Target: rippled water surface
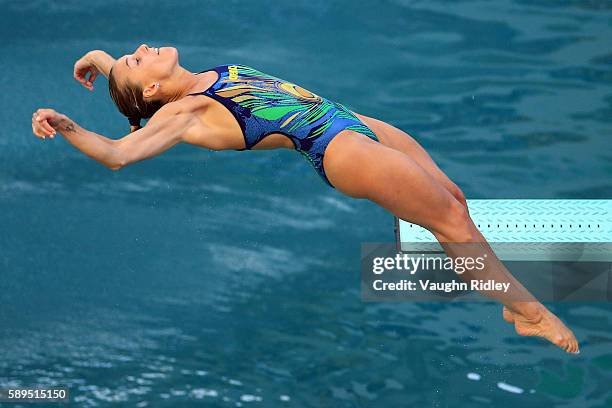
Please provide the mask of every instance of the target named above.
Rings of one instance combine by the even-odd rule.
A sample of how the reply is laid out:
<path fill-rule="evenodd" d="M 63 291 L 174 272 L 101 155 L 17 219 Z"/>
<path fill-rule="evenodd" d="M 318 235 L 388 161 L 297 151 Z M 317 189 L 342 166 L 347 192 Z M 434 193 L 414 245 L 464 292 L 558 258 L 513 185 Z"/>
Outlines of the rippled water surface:
<path fill-rule="evenodd" d="M 182 145 L 155 159 L 113 173 L 78 153 L 63 139 L 41 142 L 30 133 L 30 113 L 38 107 L 51 107 L 68 115 L 84 127 L 111 137 L 122 137 L 128 124 L 114 109 L 102 77 L 91 94 L 71 79 L 73 62 L 89 49 L 103 49 L 119 57 L 142 43 L 177 46 L 184 66 L 196 72 L 223 63 L 243 63 L 296 83 L 363 114 L 384 120 L 413 135 L 470 198 L 612 198 L 612 3 L 608 1 L 406 1 L 278 1 L 86 2 L 1 2 L 0 171 L 0 386 L 66 386 L 72 391 L 70 407 L 184 407 L 193 406 L 340 407 L 461 406 L 612 407 L 612 307 L 604 302 L 550 305 L 574 330 L 583 346 L 579 357 L 569 356 L 536 339 L 519 338 L 501 318 L 501 307 L 492 304 L 362 303 L 359 291 L 359 246 L 364 241 L 392 241 L 392 216 L 368 202 L 349 199 L 328 188 L 296 152 L 209 152 Z"/>

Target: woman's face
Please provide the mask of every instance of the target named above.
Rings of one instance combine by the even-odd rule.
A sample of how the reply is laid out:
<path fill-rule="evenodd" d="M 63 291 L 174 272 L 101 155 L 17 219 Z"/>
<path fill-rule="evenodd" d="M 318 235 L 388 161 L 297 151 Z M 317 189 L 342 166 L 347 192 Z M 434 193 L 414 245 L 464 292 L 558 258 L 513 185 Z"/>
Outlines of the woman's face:
<path fill-rule="evenodd" d="M 113 74 L 119 83 L 124 83 L 139 84 L 146 94 L 148 88 L 152 90 L 156 83 L 163 81 L 171 77 L 174 71 L 178 66 L 178 52 L 176 48 L 172 47 L 151 48 L 144 43 L 135 50 L 133 54 L 124 55 L 116 60 L 113 66 Z"/>

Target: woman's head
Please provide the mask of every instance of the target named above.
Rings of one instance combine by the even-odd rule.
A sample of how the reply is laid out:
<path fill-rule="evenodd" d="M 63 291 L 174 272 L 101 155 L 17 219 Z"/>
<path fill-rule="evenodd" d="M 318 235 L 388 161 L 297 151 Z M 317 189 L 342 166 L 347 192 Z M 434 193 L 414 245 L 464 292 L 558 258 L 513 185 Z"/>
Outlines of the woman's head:
<path fill-rule="evenodd" d="M 109 92 L 119 111 L 130 119 L 130 124 L 134 126 L 143 118 L 150 118 L 165 102 L 164 97 L 160 89 L 172 78 L 178 67 L 178 51 L 174 47 L 151 48 L 143 43 L 133 54 L 125 55 L 116 60 L 109 74 Z"/>

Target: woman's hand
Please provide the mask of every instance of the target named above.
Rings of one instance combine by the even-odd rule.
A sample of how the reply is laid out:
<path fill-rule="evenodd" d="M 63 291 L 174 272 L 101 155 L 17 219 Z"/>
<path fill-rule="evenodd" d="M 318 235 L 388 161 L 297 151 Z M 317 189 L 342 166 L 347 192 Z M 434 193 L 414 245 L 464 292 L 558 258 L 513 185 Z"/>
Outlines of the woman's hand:
<path fill-rule="evenodd" d="M 75 63 L 74 68 L 74 72 L 73 77 L 85 87 L 91 91 L 93 91 L 93 83 L 99 73 L 98 67 L 94 63 L 91 57 L 91 51 L 86 54 Z M 86 77 L 89 72 L 89 78 Z"/>
<path fill-rule="evenodd" d="M 64 115 L 57 112 L 52 109 L 48 109 L 40 108 L 32 114 L 32 129 L 34 134 L 39 138 L 44 139 L 47 137 L 54 138 L 56 131 L 54 127 L 57 127 Z"/>
<path fill-rule="evenodd" d="M 75 63 L 73 77 L 85 87 L 91 91 L 93 91 L 93 83 L 94 81 L 100 73 L 108 78 L 112 67 L 115 62 L 114 58 L 102 50 L 92 50 L 86 54 Z M 89 72 L 89 77 L 86 76 Z"/>

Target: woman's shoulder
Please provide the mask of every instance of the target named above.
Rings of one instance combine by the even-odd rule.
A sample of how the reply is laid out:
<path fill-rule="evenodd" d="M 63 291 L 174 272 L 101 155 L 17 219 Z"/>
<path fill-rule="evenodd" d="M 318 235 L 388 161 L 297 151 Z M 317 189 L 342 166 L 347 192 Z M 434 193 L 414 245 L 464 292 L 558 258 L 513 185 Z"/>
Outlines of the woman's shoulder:
<path fill-rule="evenodd" d="M 182 99 L 165 103 L 159 110 L 155 112 L 154 117 L 161 117 L 175 115 L 181 113 L 184 109 L 185 105 L 184 98 Z"/>
<path fill-rule="evenodd" d="M 191 98 L 186 97 L 170 102 L 166 103 L 158 110 L 155 113 L 152 117 L 158 118 L 162 118 L 174 116 L 182 114 L 195 113 L 199 109 L 203 107 L 206 103 L 206 98 Z"/>

